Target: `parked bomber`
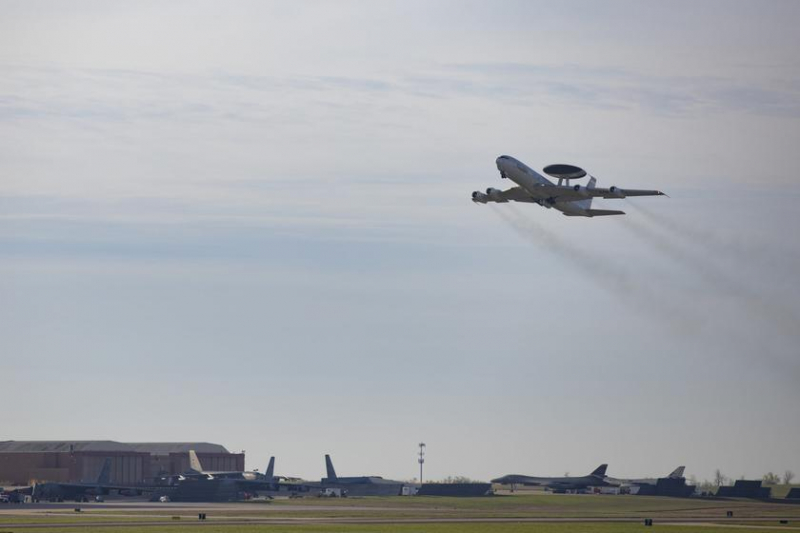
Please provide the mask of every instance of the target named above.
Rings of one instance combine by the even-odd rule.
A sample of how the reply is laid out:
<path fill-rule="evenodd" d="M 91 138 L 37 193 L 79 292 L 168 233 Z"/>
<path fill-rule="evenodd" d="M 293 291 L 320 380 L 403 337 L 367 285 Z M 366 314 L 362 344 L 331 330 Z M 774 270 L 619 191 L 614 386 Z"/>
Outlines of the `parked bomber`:
<path fill-rule="evenodd" d="M 615 478 L 606 476 L 604 479 L 612 485 L 619 486 L 626 486 L 628 487 L 635 486 L 649 485 L 656 486 L 659 478 L 649 478 L 629 479 Z M 684 479 L 684 474 L 685 466 L 679 466 L 668 475 L 665 479 Z"/>
<path fill-rule="evenodd" d="M 192 478 L 221 479 L 265 480 L 266 477 L 271 481 L 273 477 L 274 463 L 275 458 L 271 457 L 268 467 L 264 474 L 254 471 L 208 471 L 204 470 L 195 450 L 189 450 L 189 456 L 190 470 L 177 475 L 177 479 L 181 481 Z"/>
<path fill-rule="evenodd" d="M 512 201 L 531 203 L 561 211 L 564 215 L 590 217 L 609 215 L 624 215 L 623 211 L 615 210 L 591 209 L 592 198 L 620 199 L 632 196 L 658 196 L 666 194 L 657 190 L 622 189 L 615 186 L 608 188 L 596 187 L 596 178 L 591 176 L 586 186 L 580 185 L 571 186 L 569 181 L 586 177 L 588 173 L 577 166 L 565 164 L 556 164 L 547 166 L 542 170 L 559 181 L 555 184 L 520 161 L 510 156 L 502 155 L 495 160 L 502 179 L 509 179 L 518 185 L 504 191 L 489 187 L 485 194 L 478 191 L 472 193 L 472 202 L 485 204 L 490 202 L 505 203 Z"/>
<path fill-rule="evenodd" d="M 173 479 L 169 486 L 162 486 L 160 490 L 154 491 L 153 500 L 159 500 L 165 497 L 172 501 L 218 502 L 239 500 L 249 496 L 270 496 L 280 493 L 294 494 L 310 492 L 311 486 L 296 479 L 274 475 L 275 458 L 271 457 L 266 473 L 233 471 L 219 472 L 205 471 L 196 456 L 192 457 L 190 451 L 190 460 L 191 470 Z"/>
<path fill-rule="evenodd" d="M 588 475 L 577 477 L 541 477 L 516 474 L 510 474 L 491 480 L 492 483 L 511 485 L 522 485 L 543 486 L 548 488 L 557 493 L 561 493 L 571 490 L 584 490 L 589 487 L 610 486 L 614 486 L 614 484 L 607 481 L 605 476 L 607 467 L 607 464 L 602 464 Z"/>
<path fill-rule="evenodd" d="M 99 500 L 113 491 L 125 496 L 141 495 L 147 488 L 128 485 L 110 484 L 110 478 L 111 458 L 106 458 L 97 479 L 93 482 L 54 482 L 34 483 L 31 489 L 31 497 L 35 500 L 66 500 L 87 501 L 90 495 Z"/>
<path fill-rule="evenodd" d="M 336 473 L 329 454 L 325 455 L 327 477 L 321 479 L 320 486 L 321 490 L 332 489 L 339 489 L 349 496 L 389 496 L 401 494 L 404 483 L 400 481 L 388 480 L 378 476 L 339 477 Z"/>

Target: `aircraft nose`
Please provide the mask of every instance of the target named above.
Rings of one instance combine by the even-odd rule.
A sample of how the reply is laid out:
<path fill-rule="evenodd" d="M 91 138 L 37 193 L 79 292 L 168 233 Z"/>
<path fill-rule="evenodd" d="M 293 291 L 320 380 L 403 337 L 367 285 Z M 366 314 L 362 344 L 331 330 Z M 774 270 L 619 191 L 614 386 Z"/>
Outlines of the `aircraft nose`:
<path fill-rule="evenodd" d="M 509 165 L 513 160 L 512 158 L 506 155 L 500 155 L 496 160 L 496 165 L 498 169 L 502 171 L 504 167 Z"/>

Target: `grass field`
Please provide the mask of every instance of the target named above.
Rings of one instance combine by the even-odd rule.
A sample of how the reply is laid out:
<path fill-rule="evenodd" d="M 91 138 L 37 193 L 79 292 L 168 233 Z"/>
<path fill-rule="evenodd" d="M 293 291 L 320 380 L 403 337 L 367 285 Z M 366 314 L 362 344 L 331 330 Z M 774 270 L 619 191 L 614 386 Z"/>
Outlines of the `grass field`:
<path fill-rule="evenodd" d="M 197 528 L 205 533 L 254 533 L 258 532 L 285 533 L 448 533 L 495 533 L 635 533 L 645 533 L 657 531 L 664 533 L 742 533 L 749 530 L 764 533 L 787 532 L 787 527 L 767 527 L 759 526 L 757 530 L 740 526 L 703 524 L 699 525 L 678 525 L 656 524 L 652 527 L 645 527 L 639 523 L 621 524 L 576 523 L 558 524 L 532 524 L 508 523 L 496 524 L 476 522 L 453 524 L 380 524 L 358 525 L 310 524 L 292 525 L 245 525 L 223 526 L 209 525 Z M 175 526 L 153 526 L 149 527 L 125 526 L 125 527 L 91 528 L 92 533 L 147 533 L 176 532 Z M 34 532 L 55 531 L 51 528 L 44 529 L 33 528 L 24 530 Z M 74 529 L 57 529 L 61 531 L 74 531 Z M 181 527 L 178 531 L 189 529 Z"/>
<path fill-rule="evenodd" d="M 492 531 L 557 533 L 584 532 L 671 531 L 678 533 L 689 531 L 741 531 L 747 529 L 762 531 L 800 531 L 800 505 L 743 500 L 686 499 L 653 497 L 601 495 L 556 495 L 539 493 L 473 498 L 419 497 L 324 499 L 314 498 L 229 504 L 148 504 L 86 505 L 76 514 L 71 506 L 0 508 L 0 533 L 17 527 L 26 531 L 52 531 L 56 529 L 87 530 L 96 533 L 123 531 L 130 533 L 141 531 L 150 532 L 202 529 L 207 532 L 289 531 L 294 532 L 407 532 Z M 656 526 L 644 528 L 643 518 L 654 518 Z M 197 518 L 197 512 L 207 512 L 208 519 L 201 523 Z M 559 522 L 513 522 L 516 520 L 551 520 Z M 786 525 L 779 525 L 779 518 L 792 521 Z M 466 520 L 458 523 L 443 523 L 447 520 Z M 733 511 L 733 519 L 726 516 L 727 511 Z"/>

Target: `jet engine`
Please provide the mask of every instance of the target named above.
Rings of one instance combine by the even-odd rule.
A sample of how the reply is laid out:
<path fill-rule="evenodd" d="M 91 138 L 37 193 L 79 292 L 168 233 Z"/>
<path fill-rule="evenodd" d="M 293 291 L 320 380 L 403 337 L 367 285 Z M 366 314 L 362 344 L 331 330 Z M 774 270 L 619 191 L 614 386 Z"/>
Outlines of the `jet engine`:
<path fill-rule="evenodd" d="M 585 197 L 589 196 L 589 190 L 587 187 L 579 185 L 574 185 L 573 190 L 579 195 Z"/>
<path fill-rule="evenodd" d="M 487 188 L 486 190 L 486 194 L 489 198 L 490 199 L 496 201 L 503 201 L 504 199 L 502 196 L 502 191 L 499 190 L 494 188 Z"/>
<path fill-rule="evenodd" d="M 626 198 L 624 191 L 615 186 L 611 186 L 609 189 L 609 197 L 616 198 Z"/>
<path fill-rule="evenodd" d="M 488 196 L 478 191 L 474 191 L 472 194 L 472 198 L 473 202 L 482 203 L 487 203 L 488 199 Z"/>

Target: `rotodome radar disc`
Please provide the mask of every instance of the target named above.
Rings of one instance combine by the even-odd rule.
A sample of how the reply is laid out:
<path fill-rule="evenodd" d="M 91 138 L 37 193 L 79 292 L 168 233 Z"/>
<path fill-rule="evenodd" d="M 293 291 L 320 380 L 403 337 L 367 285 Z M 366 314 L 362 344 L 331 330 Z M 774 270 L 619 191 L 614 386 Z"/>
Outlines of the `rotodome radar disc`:
<path fill-rule="evenodd" d="M 544 168 L 543 171 L 550 176 L 561 179 L 577 179 L 585 177 L 587 174 L 584 170 L 577 166 L 566 164 L 553 164 Z"/>

